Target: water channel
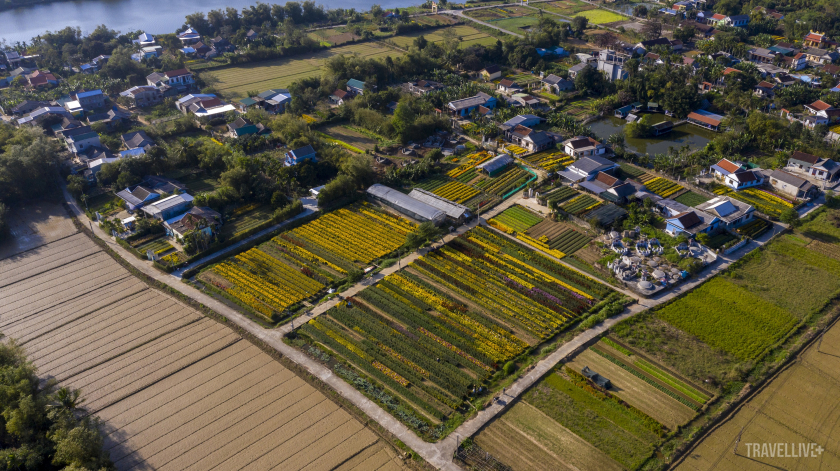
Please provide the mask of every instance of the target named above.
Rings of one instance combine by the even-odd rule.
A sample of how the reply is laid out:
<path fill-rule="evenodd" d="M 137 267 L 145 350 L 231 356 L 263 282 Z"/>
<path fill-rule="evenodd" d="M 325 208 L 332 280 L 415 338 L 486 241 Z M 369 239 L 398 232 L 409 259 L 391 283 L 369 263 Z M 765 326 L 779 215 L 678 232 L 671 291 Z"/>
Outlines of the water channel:
<path fill-rule="evenodd" d="M 625 144 L 628 149 L 641 154 L 648 154 L 667 153 L 670 147 L 678 148 L 688 145 L 692 150 L 704 147 L 709 141 L 715 137 L 716 133 L 687 123 L 676 127 L 669 133 L 657 137 L 641 138 L 625 138 Z M 628 122 L 623 119 L 610 116 L 591 123 L 589 125 L 598 138 L 605 141 L 611 135 L 620 132 Z M 677 119 L 660 113 L 653 113 L 653 124 L 667 120 L 677 121 Z"/>
<path fill-rule="evenodd" d="M 35 5 L 8 10 L 0 11 L 0 41 L 4 40 L 8 43 L 28 41 L 46 31 L 58 31 L 68 26 L 81 28 L 83 33 L 90 33 L 99 25 L 104 24 L 111 28 L 123 33 L 140 30 L 155 34 L 171 33 L 184 24 L 186 15 L 201 11 L 206 13 L 211 10 L 231 7 L 239 9 L 257 4 L 256 0 L 75 0 Z M 360 11 L 368 10 L 374 2 L 370 0 L 315 1 L 327 8 L 354 8 Z M 421 3 L 415 0 L 376 0 L 384 8 L 403 7 Z M 262 3 L 285 3 L 286 0 L 267 0 Z"/>

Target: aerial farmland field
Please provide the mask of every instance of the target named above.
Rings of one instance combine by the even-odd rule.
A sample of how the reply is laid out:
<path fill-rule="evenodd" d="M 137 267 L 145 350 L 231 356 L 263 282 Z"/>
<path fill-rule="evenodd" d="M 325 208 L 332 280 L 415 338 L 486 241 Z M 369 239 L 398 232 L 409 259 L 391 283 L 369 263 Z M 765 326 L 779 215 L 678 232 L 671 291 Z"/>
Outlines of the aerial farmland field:
<path fill-rule="evenodd" d="M 470 26 L 464 25 L 458 25 L 447 28 L 442 28 L 431 31 L 420 31 L 403 34 L 389 39 L 389 41 L 401 47 L 408 47 L 413 44 L 414 40 L 421 35 L 428 41 L 438 43 L 443 41 L 443 32 L 448 29 L 454 31 L 455 34 L 463 39 L 459 43 L 461 47 L 465 47 L 476 44 L 488 45 L 497 42 L 495 38 Z"/>
<path fill-rule="evenodd" d="M 353 467 L 365 463 L 364 469 L 401 469 L 401 463 L 390 445 L 322 393 L 222 323 L 204 317 L 194 309 L 142 283 L 83 234 L 76 233 L 0 260 L 0 332 L 21 344 L 41 376 L 55 378 L 61 386 L 81 389 L 86 411 L 101 418 L 106 448 L 117 469 L 238 469 L 249 466 L 264 469 L 276 466 L 286 469 Z"/>
<path fill-rule="evenodd" d="M 336 357 L 343 360 L 337 374 L 376 398 L 388 397 L 380 401 L 427 441 L 443 438 L 446 422 L 460 406 L 472 388 L 484 384 L 489 375 L 530 346 L 538 345 L 589 311 L 591 307 L 611 293 L 611 289 L 489 230 L 476 228 L 410 264 L 407 268 L 391 275 L 297 329 L 301 349 L 317 359 Z M 389 406 L 396 397 L 409 406 Z"/>
<path fill-rule="evenodd" d="M 357 55 L 367 58 L 381 58 L 402 55 L 398 51 L 373 43 L 345 45 L 320 51 L 306 58 L 292 58 L 250 63 L 206 72 L 218 80 L 217 89 L 227 96 L 240 98 L 246 96 L 248 91 L 256 90 L 263 91 L 273 88 L 282 88 L 287 87 L 293 82 L 300 79 L 319 75 L 324 62 L 328 59 L 340 54 Z"/>

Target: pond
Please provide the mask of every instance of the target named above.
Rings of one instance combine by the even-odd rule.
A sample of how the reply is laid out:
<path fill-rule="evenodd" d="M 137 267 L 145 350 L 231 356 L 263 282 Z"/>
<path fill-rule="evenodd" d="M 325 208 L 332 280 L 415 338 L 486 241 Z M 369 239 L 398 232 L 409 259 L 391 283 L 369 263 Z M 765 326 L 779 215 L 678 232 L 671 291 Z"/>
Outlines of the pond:
<path fill-rule="evenodd" d="M 691 150 L 703 148 L 717 134 L 713 132 L 706 130 L 694 125 L 686 123 L 674 128 L 671 132 L 661 136 L 645 138 L 626 138 L 625 143 L 627 149 L 642 154 L 650 154 L 667 153 L 670 147 L 679 148 L 688 145 Z M 624 119 L 613 117 L 606 117 L 589 124 L 598 139 L 605 141 L 611 135 L 620 132 L 627 123 Z M 669 117 L 661 113 L 653 113 L 653 124 L 666 120 L 676 121 L 676 118 Z"/>

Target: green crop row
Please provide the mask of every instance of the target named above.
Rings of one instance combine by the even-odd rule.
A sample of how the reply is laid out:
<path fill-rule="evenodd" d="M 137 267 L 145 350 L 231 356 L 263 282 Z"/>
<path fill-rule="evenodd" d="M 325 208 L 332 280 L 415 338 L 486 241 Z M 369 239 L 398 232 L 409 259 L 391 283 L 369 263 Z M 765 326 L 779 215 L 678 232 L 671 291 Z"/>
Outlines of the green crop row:
<path fill-rule="evenodd" d="M 709 397 L 692 388 L 684 383 L 678 380 L 671 375 L 665 372 L 641 358 L 637 358 L 635 362 L 635 366 L 667 384 L 696 401 L 704 404 L 708 401 Z"/>
<path fill-rule="evenodd" d="M 625 370 L 636 376 L 657 389 L 663 392 L 674 399 L 692 409 L 696 411 L 700 409 L 700 407 L 691 401 L 663 386 L 633 367 L 628 365 L 611 355 L 596 348 L 592 347 L 589 349 Z"/>

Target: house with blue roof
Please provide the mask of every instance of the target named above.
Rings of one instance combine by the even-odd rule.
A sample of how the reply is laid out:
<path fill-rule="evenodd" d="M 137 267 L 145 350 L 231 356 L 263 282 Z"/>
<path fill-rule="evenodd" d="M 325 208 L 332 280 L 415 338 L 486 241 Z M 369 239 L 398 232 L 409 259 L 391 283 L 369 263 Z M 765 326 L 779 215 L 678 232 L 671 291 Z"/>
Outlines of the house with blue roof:
<path fill-rule="evenodd" d="M 307 146 L 292 150 L 285 154 L 286 159 L 285 162 L 285 166 L 291 166 L 299 164 L 306 160 L 310 160 L 317 163 L 317 156 L 316 152 L 311 145 L 307 145 Z"/>
<path fill-rule="evenodd" d="M 451 101 L 447 105 L 450 114 L 460 116 L 469 116 L 472 111 L 483 107 L 487 109 L 494 109 L 497 103 L 496 98 L 484 92 L 480 92 L 472 97 Z"/>
<path fill-rule="evenodd" d="M 80 92 L 76 93 L 76 100 L 82 108 L 87 109 L 101 108 L 105 106 L 105 94 L 100 90 L 94 90 L 90 91 Z"/>
<path fill-rule="evenodd" d="M 363 95 L 364 92 L 367 86 L 366 82 L 361 81 L 356 79 L 350 79 L 347 83 L 347 91 L 355 95 Z M 370 88 L 375 88 L 374 86 Z"/>
<path fill-rule="evenodd" d="M 524 114 L 522 115 L 516 116 L 505 122 L 504 122 L 502 126 L 507 126 L 511 128 L 520 125 L 528 127 L 532 127 L 541 123 L 545 121 L 545 119 L 535 115 L 529 114 Z"/>

